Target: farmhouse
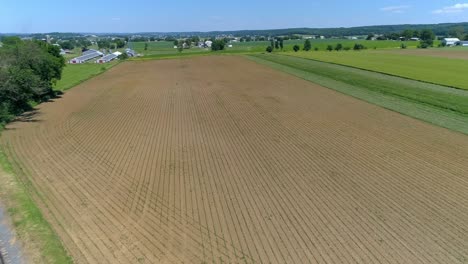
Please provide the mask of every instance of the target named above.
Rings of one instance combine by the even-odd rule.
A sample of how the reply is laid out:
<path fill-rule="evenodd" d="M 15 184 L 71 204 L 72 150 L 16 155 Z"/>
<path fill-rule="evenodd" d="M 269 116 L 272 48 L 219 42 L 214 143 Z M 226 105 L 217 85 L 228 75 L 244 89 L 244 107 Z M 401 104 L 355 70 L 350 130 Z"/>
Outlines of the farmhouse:
<path fill-rule="evenodd" d="M 205 41 L 205 47 L 211 48 L 213 42 L 209 40 Z"/>
<path fill-rule="evenodd" d="M 69 63 L 74 64 L 83 63 L 90 60 L 98 57 L 103 56 L 103 53 L 99 51 L 90 49 L 92 50 L 90 50 L 83 52 L 82 56 L 77 57 L 69 61 Z"/>
<path fill-rule="evenodd" d="M 442 41 L 442 43 L 446 46 L 453 46 L 457 45 L 458 42 L 460 42 L 460 39 L 456 38 L 444 38 Z"/>

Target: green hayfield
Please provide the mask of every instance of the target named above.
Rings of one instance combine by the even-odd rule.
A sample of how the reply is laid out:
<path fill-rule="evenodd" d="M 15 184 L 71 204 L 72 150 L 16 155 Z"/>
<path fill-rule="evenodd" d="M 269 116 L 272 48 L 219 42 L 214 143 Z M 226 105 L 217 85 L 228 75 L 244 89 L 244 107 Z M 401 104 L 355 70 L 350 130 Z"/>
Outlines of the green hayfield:
<path fill-rule="evenodd" d="M 468 91 L 432 84 L 424 83 L 416 81 L 369 71 L 333 64 L 283 55 L 264 54 L 249 55 L 251 59 L 279 70 L 281 70 L 318 84 L 403 114 L 434 124 L 467 134 L 468 134 Z"/>
<path fill-rule="evenodd" d="M 60 91 L 64 91 L 69 89 L 91 78 L 104 72 L 118 63 L 118 61 L 114 61 L 110 63 L 98 64 L 94 63 L 74 64 L 67 64 L 63 71 L 61 80 L 58 81 L 54 87 L 54 89 Z"/>
<path fill-rule="evenodd" d="M 336 44 L 341 43 L 344 47 L 348 47 L 352 48 L 356 43 L 362 44 L 370 49 L 384 49 L 399 48 L 402 42 L 398 41 L 377 41 L 357 40 L 335 39 L 326 39 L 324 40 L 311 40 L 313 49 L 317 47 L 320 50 L 325 51 L 328 45 L 336 46 Z M 139 53 L 145 56 L 153 56 L 172 55 L 179 54 L 178 50 L 174 48 L 173 42 L 160 41 L 158 42 L 147 42 L 148 48 L 145 52 L 144 48 L 146 42 L 136 42 L 132 43 L 133 48 Z M 237 42 L 229 43 L 233 45 L 232 49 L 227 46 L 225 50 L 217 53 L 256 53 L 265 51 L 266 47 L 270 45 L 270 41 L 255 41 L 253 42 Z M 284 42 L 284 51 L 292 51 L 295 44 L 299 45 L 302 49 L 305 40 L 289 40 Z M 212 52 L 208 49 L 203 49 L 196 47 L 191 47 L 193 48 L 183 50 L 183 53 L 207 53 Z M 420 42 L 404 42 L 410 47 L 416 47 Z M 282 52 L 279 50 L 275 50 L 275 52 Z"/>
<path fill-rule="evenodd" d="M 468 68 L 468 60 L 464 60 L 424 56 L 392 54 L 383 52 L 365 51 L 360 52 L 352 51 L 342 51 L 340 52 L 289 52 L 287 55 L 335 63 L 388 74 L 422 81 L 465 89 L 468 89 L 468 75 L 465 73 Z"/>

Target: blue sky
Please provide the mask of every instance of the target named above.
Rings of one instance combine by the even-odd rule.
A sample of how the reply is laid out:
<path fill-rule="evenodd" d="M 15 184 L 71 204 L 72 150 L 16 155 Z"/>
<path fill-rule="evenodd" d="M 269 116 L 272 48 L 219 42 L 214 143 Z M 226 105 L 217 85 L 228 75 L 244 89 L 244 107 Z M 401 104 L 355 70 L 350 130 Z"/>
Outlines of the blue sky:
<path fill-rule="evenodd" d="M 369 25 L 420 23 L 468 22 L 468 1 L 442 0 L 416 0 L 410 1 L 388 0 L 379 1 L 373 0 L 340 1 L 336 0 L 321 1 L 305 0 L 280 1 L 252 0 L 202 0 L 192 1 L 186 0 L 170 1 L 132 0 L 128 1 L 112 0 L 91 1 L 87 0 L 76 1 L 34 0 L 0 0 L 0 33 L 27 33 L 60 31 L 61 32 L 149 32 L 196 31 L 286 28 L 293 27 L 345 27 Z"/>

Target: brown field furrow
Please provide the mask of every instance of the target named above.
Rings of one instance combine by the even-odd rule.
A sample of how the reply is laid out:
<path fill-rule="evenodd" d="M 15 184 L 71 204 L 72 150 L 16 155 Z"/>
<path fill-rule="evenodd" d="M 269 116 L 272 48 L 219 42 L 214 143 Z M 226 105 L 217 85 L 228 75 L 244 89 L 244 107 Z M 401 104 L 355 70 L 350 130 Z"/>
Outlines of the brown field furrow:
<path fill-rule="evenodd" d="M 0 144 L 6 147 L 20 176 L 29 178 L 40 195 L 35 198 L 77 263 L 413 263 L 464 263 L 468 257 L 468 137 L 411 119 L 237 57 L 220 56 L 176 60 L 123 63 L 104 74 L 73 89 L 61 98 L 38 107 L 36 122 L 17 122 L 10 124 L 0 139 Z"/>

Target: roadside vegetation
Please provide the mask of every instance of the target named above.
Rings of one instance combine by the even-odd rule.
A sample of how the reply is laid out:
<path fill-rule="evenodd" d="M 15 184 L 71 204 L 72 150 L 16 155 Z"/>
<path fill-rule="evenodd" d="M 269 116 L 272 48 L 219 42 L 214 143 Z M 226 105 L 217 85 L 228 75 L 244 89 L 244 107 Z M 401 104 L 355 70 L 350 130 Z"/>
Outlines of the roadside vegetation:
<path fill-rule="evenodd" d="M 448 87 L 430 84 L 349 67 L 289 56 L 266 54 L 256 54 L 248 57 L 256 61 L 316 83 L 321 85 L 364 100 L 369 102 L 437 125 L 468 134 L 468 91 L 461 90 Z"/>
<path fill-rule="evenodd" d="M 33 105 L 46 101 L 56 96 L 56 92 L 53 88 L 55 82 L 61 78 L 65 60 L 59 53 L 58 47 L 37 41 L 23 41 L 15 37 L 9 37 L 2 40 L 3 46 L 0 50 L 0 132 L 5 124 L 24 112 L 32 109 Z M 0 148 L 0 195 L 3 201 L 7 206 L 7 210 L 12 219 L 18 235 L 29 247 L 39 250 L 33 257 L 33 262 L 39 261 L 45 263 L 72 263 L 59 239 L 48 223 L 43 217 L 41 212 L 30 195 L 35 193 L 28 179 L 18 177 L 10 161 L 4 153 L 4 149 Z"/>

